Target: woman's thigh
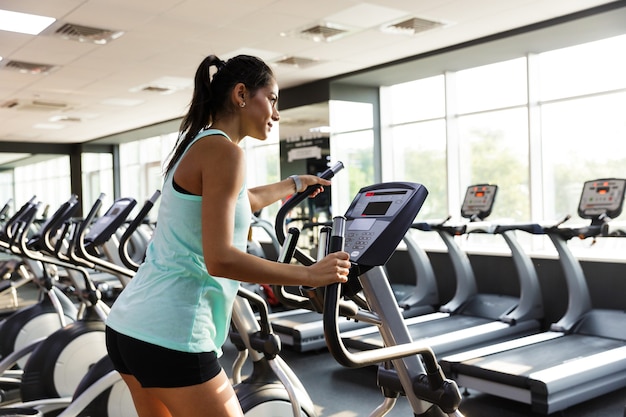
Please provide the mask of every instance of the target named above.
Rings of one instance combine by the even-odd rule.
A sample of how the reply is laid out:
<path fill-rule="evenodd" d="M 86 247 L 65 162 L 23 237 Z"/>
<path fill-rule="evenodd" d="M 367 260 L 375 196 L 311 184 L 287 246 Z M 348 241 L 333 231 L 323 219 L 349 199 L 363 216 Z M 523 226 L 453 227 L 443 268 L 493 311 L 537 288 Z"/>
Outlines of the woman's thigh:
<path fill-rule="evenodd" d="M 143 388 L 147 391 L 159 399 L 167 406 L 173 417 L 239 417 L 243 415 L 237 396 L 225 372 L 222 370 L 217 376 L 201 384 L 191 386 L 174 388 Z"/>

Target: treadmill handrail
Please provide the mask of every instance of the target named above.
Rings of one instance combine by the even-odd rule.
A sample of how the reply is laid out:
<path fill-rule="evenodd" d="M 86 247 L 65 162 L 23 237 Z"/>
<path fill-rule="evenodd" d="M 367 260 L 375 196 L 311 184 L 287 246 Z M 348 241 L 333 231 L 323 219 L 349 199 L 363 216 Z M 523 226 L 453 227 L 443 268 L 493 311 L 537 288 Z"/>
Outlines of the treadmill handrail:
<path fill-rule="evenodd" d="M 467 229 L 466 223 L 451 225 L 447 223 L 451 216 L 448 216 L 445 220 L 436 222 L 416 222 L 412 224 L 411 228 L 423 231 L 436 231 L 444 242 L 448 249 L 449 256 L 452 263 L 456 278 L 456 288 L 454 296 L 444 305 L 440 307 L 440 311 L 451 313 L 461 308 L 466 301 L 477 293 L 477 286 L 473 270 L 468 257 L 454 241 L 454 236 L 458 236 L 464 234 Z"/>

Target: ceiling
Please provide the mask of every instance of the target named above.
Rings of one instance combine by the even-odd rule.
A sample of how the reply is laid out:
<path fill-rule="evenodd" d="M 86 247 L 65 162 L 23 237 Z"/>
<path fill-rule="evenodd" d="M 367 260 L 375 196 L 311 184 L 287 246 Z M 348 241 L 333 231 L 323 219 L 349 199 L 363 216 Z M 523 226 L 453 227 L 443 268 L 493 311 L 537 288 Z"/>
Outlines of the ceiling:
<path fill-rule="evenodd" d="M 57 21 L 37 36 L 0 31 L 0 136 L 0 142 L 78 143 L 181 117 L 191 97 L 192 77 L 203 56 L 213 53 L 224 59 L 243 53 L 260 56 L 273 66 L 281 89 L 351 72 L 454 45 L 612 2 L 605 0 L 373 0 L 367 2 L 347 0 L 231 0 L 222 2 L 202 0 L 0 0 L 0 9 L 53 17 Z M 309 34 L 338 36 L 321 41 L 310 38 Z M 405 28 L 399 34 L 380 29 L 393 26 Z M 107 35 L 112 35 L 108 42 L 103 43 Z"/>

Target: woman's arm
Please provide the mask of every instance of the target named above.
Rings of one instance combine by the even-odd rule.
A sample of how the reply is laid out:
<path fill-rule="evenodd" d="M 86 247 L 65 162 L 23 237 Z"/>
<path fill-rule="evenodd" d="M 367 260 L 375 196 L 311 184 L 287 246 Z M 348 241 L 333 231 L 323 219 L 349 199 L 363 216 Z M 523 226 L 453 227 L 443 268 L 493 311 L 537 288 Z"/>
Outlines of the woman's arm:
<path fill-rule="evenodd" d="M 239 250 L 232 245 L 235 207 L 238 195 L 245 178 L 245 164 L 243 152 L 240 148 L 223 141 L 207 141 L 201 144 L 202 151 L 196 153 L 195 164 L 201 172 L 202 184 L 202 238 L 205 261 L 208 270 L 211 275 L 229 278 L 245 282 L 270 283 L 269 284 L 323 286 L 335 282 L 345 282 L 350 265 L 348 254 L 342 251 L 328 256 L 311 267 L 283 264 L 267 260 L 251 255 Z M 261 187 L 261 199 L 270 199 L 276 195 L 293 193 L 295 188 L 286 183 Z M 315 176 L 305 179 L 303 175 L 303 185 L 327 184 Z"/>
<path fill-rule="evenodd" d="M 292 178 L 288 178 L 279 182 L 262 186 L 254 187 L 248 190 L 251 207 L 254 213 L 269 205 L 292 194 L 303 191 L 309 186 L 318 184 L 322 187 L 310 196 L 313 197 L 323 190 L 323 186 L 329 186 L 331 182 L 313 175 L 298 175 L 302 185 L 301 189 L 296 190 L 295 182 Z"/>

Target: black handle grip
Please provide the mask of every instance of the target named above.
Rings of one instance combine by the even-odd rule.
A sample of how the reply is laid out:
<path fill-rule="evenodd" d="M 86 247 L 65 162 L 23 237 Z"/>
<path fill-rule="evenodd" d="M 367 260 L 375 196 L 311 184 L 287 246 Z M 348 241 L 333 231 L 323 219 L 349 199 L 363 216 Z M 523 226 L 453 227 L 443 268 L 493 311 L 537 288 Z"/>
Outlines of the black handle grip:
<path fill-rule="evenodd" d="M 276 235 L 281 245 L 284 242 L 285 236 L 284 224 L 285 222 L 286 214 L 320 187 L 317 185 L 313 185 L 308 187 L 302 192 L 296 193 L 283 204 L 279 210 L 276 217 L 275 226 Z M 344 167 L 343 163 L 340 161 L 323 172 L 318 177 L 329 180 Z"/>

